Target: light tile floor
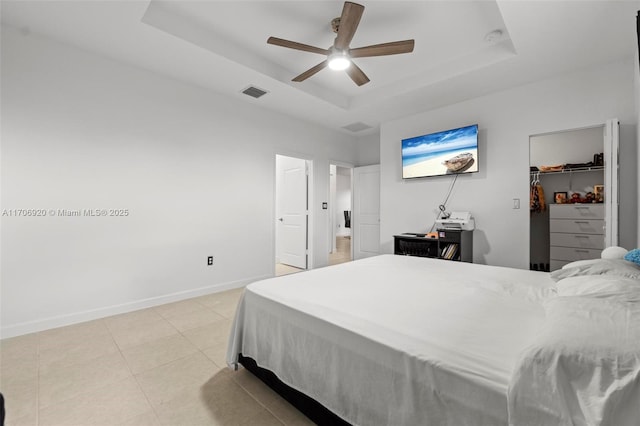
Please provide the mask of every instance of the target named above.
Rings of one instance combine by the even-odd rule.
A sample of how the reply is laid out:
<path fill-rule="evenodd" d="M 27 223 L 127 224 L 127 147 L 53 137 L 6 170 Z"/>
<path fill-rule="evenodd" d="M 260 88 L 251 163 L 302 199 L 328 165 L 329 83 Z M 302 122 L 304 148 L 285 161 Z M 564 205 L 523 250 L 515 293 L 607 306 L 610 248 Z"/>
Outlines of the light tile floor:
<path fill-rule="evenodd" d="M 332 253 L 329 254 L 329 265 L 333 265 L 352 261 L 351 260 L 351 241 L 350 237 L 338 236 L 336 239 L 336 250 Z"/>
<path fill-rule="evenodd" d="M 282 276 L 305 271 L 305 269 L 298 268 L 288 265 L 280 263 L 276 263 L 275 268 L 275 276 Z"/>
<path fill-rule="evenodd" d="M 273 425 L 309 425 L 314 424 L 246 370 L 232 371 L 226 367 L 225 358 L 229 330 L 242 289 L 236 289 L 88 322 L 13 338 L 0 340 L 0 390 L 6 398 L 7 426 L 94 426 L 122 426 Z"/>
<path fill-rule="evenodd" d="M 351 261 L 351 241 L 350 237 L 338 236 L 336 239 L 336 250 L 329 254 L 329 266 Z M 280 263 L 276 263 L 275 268 L 275 276 L 281 276 L 304 271 L 305 270 Z"/>

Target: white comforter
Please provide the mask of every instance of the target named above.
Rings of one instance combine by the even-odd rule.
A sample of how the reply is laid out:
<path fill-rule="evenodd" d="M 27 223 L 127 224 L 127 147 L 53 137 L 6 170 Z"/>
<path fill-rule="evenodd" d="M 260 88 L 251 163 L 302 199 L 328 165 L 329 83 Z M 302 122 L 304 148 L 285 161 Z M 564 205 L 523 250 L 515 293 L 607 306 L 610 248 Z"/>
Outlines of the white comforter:
<path fill-rule="evenodd" d="M 518 362 L 509 389 L 509 423 L 514 426 L 540 425 L 549 426 L 575 425 L 640 426 L 640 278 L 598 274 L 565 279 L 557 284 L 559 295 L 545 302 L 547 314 L 543 324 Z"/>
<path fill-rule="evenodd" d="M 422 258 L 384 255 L 377 257 L 258 282 L 248 286 L 238 308 L 230 340 L 227 360 L 230 366 L 236 365 L 238 352 L 251 357 L 261 366 L 274 372 L 283 382 L 315 399 L 349 422 L 356 425 L 504 425 L 508 424 L 507 405 L 507 388 L 520 354 L 538 331 L 545 315 L 541 302 L 555 286 L 546 273 Z"/>

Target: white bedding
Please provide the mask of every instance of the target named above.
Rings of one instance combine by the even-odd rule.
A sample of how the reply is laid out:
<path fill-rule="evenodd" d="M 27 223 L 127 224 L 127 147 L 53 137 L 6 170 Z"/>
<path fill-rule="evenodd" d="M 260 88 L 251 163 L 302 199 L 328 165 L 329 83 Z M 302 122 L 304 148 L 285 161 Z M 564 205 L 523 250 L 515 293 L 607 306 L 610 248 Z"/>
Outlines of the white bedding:
<path fill-rule="evenodd" d="M 561 426 L 566 425 L 585 426 L 590 425 L 639 426 L 640 420 L 640 304 L 588 297 L 557 297 L 548 302 L 548 315 L 544 325 L 518 363 L 509 390 L 510 425 L 528 425 Z"/>
<path fill-rule="evenodd" d="M 385 255 L 340 265 L 262 281 L 248 286 L 239 305 L 232 330 L 227 357 L 230 366 L 236 365 L 238 353 L 253 358 L 259 366 L 273 371 L 281 381 L 313 398 L 353 425 L 508 425 L 507 390 L 517 360 L 542 325 L 545 313 L 541 303 L 555 289 L 547 273 L 414 257 Z"/>
<path fill-rule="evenodd" d="M 517 362 L 508 392 L 510 425 L 530 425 L 560 426 L 567 425 L 640 426 L 640 266 L 621 260 L 598 260 L 575 262 L 550 275 L 557 280 L 557 296 L 545 301 L 546 317 L 541 327 Z"/>

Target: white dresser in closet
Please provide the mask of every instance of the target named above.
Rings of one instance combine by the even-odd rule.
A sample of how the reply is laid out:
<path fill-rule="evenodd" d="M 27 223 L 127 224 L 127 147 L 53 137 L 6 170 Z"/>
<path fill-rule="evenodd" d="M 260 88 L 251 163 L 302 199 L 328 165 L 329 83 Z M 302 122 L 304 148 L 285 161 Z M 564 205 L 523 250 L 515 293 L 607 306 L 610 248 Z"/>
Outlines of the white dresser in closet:
<path fill-rule="evenodd" d="M 572 261 L 599 258 L 604 247 L 604 204 L 550 204 L 549 208 L 550 232 L 550 271 L 559 269 L 566 264 Z"/>

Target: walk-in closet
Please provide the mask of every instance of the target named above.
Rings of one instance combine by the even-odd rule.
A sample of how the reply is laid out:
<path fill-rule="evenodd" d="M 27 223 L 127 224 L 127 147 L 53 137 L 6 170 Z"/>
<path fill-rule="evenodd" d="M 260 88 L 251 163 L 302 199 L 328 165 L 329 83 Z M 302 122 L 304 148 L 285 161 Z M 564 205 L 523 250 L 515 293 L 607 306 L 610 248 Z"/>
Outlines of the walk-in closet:
<path fill-rule="evenodd" d="M 611 201 L 604 187 L 615 188 L 612 176 L 617 180 L 617 160 L 615 164 L 616 173 L 612 174 L 608 167 L 607 160 L 612 163 L 611 140 L 612 123 L 618 126 L 616 122 L 603 125 L 581 129 L 535 135 L 530 137 L 530 270 L 553 271 L 572 261 L 599 257 L 602 250 L 611 239 L 613 231 L 617 236 L 617 220 L 613 220 L 611 208 L 605 201 Z M 617 156 L 617 133 L 615 133 L 615 152 Z"/>

